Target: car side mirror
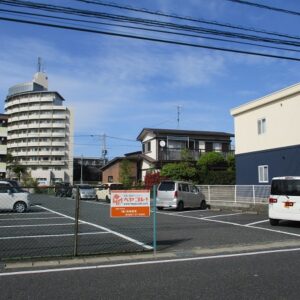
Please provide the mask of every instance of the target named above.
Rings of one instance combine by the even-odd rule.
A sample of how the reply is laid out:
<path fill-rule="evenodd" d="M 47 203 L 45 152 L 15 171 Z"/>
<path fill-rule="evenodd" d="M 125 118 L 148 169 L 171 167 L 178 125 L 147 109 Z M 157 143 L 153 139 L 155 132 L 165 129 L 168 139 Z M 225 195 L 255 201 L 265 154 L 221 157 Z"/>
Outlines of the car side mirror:
<path fill-rule="evenodd" d="M 10 189 L 8 189 L 7 192 L 10 196 L 11 195 L 13 194 L 13 191 Z"/>

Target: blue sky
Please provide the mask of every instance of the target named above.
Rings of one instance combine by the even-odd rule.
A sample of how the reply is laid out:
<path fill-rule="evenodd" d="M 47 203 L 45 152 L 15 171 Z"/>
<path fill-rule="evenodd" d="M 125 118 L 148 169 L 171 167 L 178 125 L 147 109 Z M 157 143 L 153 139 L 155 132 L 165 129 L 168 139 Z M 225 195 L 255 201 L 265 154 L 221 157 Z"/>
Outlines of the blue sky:
<path fill-rule="evenodd" d="M 70 31 L 0 21 L 0 96 L 3 110 L 8 88 L 17 83 L 31 81 L 37 66 L 37 57 L 42 57 L 45 70 L 49 78 L 49 89 L 58 91 L 66 100 L 65 104 L 74 110 L 75 129 L 74 152 L 75 156 L 99 156 L 101 151 L 101 142 L 100 135 L 106 134 L 109 159 L 126 153 L 141 150 L 141 145 L 135 141 L 143 127 L 168 128 L 177 128 L 177 106 L 181 105 L 180 129 L 234 132 L 230 109 L 237 106 L 282 88 L 299 82 L 299 72 L 300 62 L 296 62 L 187 47 Z M 300 23 L 300 17 L 274 12 L 238 4 L 223 0 L 170 0 L 126 1 L 114 0 L 115 3 L 128 4 L 132 6 L 197 18 L 201 18 L 297 35 Z M 291 10 L 300 11 L 300 3 L 292 0 L 280 1 L 256 1 L 257 2 L 285 8 Z M 50 1 L 54 4 L 100 10 L 105 8 L 90 5 L 85 6 L 74 1 Z M 297 54 L 275 50 L 266 50 L 248 46 L 243 50 L 266 52 L 283 55 L 297 56 Z M 223 43 L 218 45 L 229 48 L 237 46 Z M 197 43 L 212 44 L 211 42 L 198 40 Z M 122 11 L 106 10 L 111 12 L 126 13 Z M 35 0 L 39 2 L 50 3 L 49 1 Z"/>

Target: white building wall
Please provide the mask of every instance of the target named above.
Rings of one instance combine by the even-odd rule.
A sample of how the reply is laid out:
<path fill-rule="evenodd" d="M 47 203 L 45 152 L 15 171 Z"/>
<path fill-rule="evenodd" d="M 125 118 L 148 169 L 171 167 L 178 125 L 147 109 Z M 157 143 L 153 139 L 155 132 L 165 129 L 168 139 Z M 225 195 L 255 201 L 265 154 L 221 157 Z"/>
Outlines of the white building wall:
<path fill-rule="evenodd" d="M 295 92 L 295 87 L 292 87 L 292 89 L 280 91 L 253 102 L 248 103 L 238 108 L 232 110 L 231 112 L 234 117 L 235 137 L 236 149 L 235 153 L 240 154 L 250 152 L 290 146 L 300 144 L 300 136 L 299 132 L 300 124 L 300 119 L 299 115 L 300 109 L 300 94 Z M 266 131 L 262 134 L 258 134 L 258 120 L 264 118 L 266 121 Z"/>
<path fill-rule="evenodd" d="M 152 138 L 155 138 L 155 135 L 150 133 L 146 135 L 142 142 L 143 143 L 147 142 L 148 140 L 151 144 L 151 151 L 149 152 L 145 152 L 146 155 L 153 159 L 157 160 L 157 140 Z"/>
<path fill-rule="evenodd" d="M 48 184 L 53 183 L 50 179 L 60 179 L 68 182 L 73 183 L 73 114 L 67 107 L 62 105 L 63 99 L 55 92 L 39 92 L 35 91 L 26 93 L 11 95 L 6 99 L 5 109 L 8 116 L 8 132 L 7 137 L 8 141 L 7 148 L 10 153 L 19 159 L 20 163 L 26 166 L 31 173 L 33 178 L 46 178 Z"/>

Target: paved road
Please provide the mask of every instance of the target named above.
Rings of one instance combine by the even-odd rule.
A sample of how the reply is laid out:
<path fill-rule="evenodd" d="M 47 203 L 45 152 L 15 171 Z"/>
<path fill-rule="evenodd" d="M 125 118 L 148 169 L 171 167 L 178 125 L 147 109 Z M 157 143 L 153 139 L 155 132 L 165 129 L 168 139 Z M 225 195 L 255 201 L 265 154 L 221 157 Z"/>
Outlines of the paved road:
<path fill-rule="evenodd" d="M 192 260 L 188 259 L 171 260 L 155 262 L 151 261 L 146 262 L 104 265 L 96 267 L 91 266 L 86 269 L 81 268 L 57 271 L 53 270 L 45 270 L 41 273 L 8 273 L 0 275 L 1 299 L 134 299 L 298 299 L 300 290 L 299 286 L 300 278 L 299 270 L 300 266 L 299 256 L 300 252 L 299 247 L 296 251 L 285 252 L 255 253 L 236 256 L 193 257 Z"/>
<path fill-rule="evenodd" d="M 187 210 L 180 212 L 165 210 L 157 213 L 157 240 L 158 250 L 155 258 L 150 254 L 139 256 L 122 257 L 109 256 L 98 258 L 91 258 L 76 264 L 66 261 L 40 262 L 33 265 L 2 264 L 0 279 L 1 299 L 158 299 L 254 299 L 297 299 L 300 291 L 299 282 L 300 224 L 296 222 L 283 222 L 277 227 L 270 226 L 266 215 L 256 215 L 239 212 L 200 210 Z M 17 250 L 32 253 L 40 251 L 73 250 L 73 238 L 67 235 L 74 233 L 74 200 L 43 196 L 36 201 L 40 203 L 30 214 L 14 215 L 0 213 L 0 254 L 8 244 L 11 248 L 6 253 L 10 254 Z M 81 250 L 102 251 L 110 246 L 114 249 L 144 250 L 152 245 L 152 219 L 110 219 L 108 204 L 82 200 L 80 215 Z"/>

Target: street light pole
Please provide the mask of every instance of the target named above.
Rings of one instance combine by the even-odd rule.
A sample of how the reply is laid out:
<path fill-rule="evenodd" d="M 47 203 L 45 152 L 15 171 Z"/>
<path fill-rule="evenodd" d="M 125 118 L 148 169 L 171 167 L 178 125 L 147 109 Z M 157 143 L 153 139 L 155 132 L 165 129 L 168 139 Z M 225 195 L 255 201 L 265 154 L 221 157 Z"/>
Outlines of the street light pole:
<path fill-rule="evenodd" d="M 81 155 L 81 171 L 80 182 L 82 185 L 83 181 L 83 155 Z"/>

